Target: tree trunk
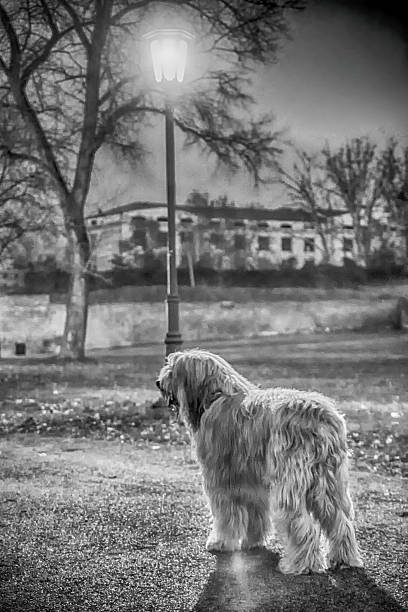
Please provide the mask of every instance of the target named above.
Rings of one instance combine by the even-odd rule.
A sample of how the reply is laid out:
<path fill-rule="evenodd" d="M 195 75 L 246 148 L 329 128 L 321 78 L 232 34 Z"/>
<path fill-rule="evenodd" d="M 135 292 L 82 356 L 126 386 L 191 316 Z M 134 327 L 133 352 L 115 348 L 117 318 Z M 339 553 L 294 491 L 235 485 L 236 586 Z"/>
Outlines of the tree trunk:
<path fill-rule="evenodd" d="M 362 228 L 362 242 L 365 266 L 367 269 L 370 264 L 371 250 L 371 233 L 372 229 L 370 225 L 366 225 L 368 226 Z"/>
<path fill-rule="evenodd" d="M 322 249 L 323 253 L 322 258 L 322 264 L 325 265 L 330 263 L 330 254 L 327 237 L 325 231 L 326 230 L 327 232 L 327 225 L 324 229 L 319 222 L 317 225 L 318 227 L 318 233 L 320 237 L 322 244 Z"/>
<path fill-rule="evenodd" d="M 70 255 L 70 278 L 66 304 L 66 316 L 64 332 L 62 341 L 60 357 L 75 360 L 83 359 L 85 355 L 85 346 L 87 323 L 89 283 L 87 271 L 87 265 L 89 257 L 89 246 L 87 236 L 81 232 L 83 239 L 78 238 L 78 233 L 72 229 L 68 233 L 68 240 Z"/>
<path fill-rule="evenodd" d="M 194 267 L 192 254 L 190 248 L 187 251 L 187 258 L 189 273 L 190 286 L 195 288 L 195 282 Z"/>
<path fill-rule="evenodd" d="M 354 236 L 357 249 L 357 259 L 356 263 L 360 266 L 366 266 L 366 254 L 364 238 L 364 229 L 361 225 L 359 215 L 357 212 L 353 216 Z"/>

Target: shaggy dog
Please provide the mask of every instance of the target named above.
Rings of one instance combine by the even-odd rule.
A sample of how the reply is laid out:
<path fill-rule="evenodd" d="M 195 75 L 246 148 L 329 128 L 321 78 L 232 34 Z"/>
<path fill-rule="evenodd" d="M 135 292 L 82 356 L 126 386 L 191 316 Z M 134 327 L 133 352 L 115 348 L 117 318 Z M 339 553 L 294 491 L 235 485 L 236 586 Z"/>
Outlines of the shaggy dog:
<path fill-rule="evenodd" d="M 273 522 L 284 549 L 284 555 L 279 565 L 281 572 L 295 574 L 324 571 L 327 567 L 320 540 L 321 531 L 328 540 L 328 561 L 331 568 L 362 565 L 353 527 L 353 507 L 348 488 L 348 463 L 345 422 L 335 408 L 332 400 L 318 393 L 279 388 L 261 390 L 238 373 L 223 358 L 204 350 L 192 349 L 169 355 L 156 383 L 168 404 L 176 406 L 195 446 L 213 519 L 212 528 L 206 546 L 209 551 L 245 550 L 263 546 Z"/>

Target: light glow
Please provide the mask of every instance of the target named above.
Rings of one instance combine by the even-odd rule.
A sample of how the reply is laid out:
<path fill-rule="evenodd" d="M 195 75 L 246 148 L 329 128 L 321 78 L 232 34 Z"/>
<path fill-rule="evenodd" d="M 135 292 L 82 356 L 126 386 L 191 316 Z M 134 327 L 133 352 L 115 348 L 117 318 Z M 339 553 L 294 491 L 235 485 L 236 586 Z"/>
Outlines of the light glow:
<path fill-rule="evenodd" d="M 183 81 L 186 67 L 188 45 L 187 41 L 193 39 L 192 35 L 183 30 L 157 30 L 144 36 L 150 41 L 150 49 L 152 58 L 154 75 L 157 82 L 167 81 L 170 82 L 175 80 L 180 83 Z"/>

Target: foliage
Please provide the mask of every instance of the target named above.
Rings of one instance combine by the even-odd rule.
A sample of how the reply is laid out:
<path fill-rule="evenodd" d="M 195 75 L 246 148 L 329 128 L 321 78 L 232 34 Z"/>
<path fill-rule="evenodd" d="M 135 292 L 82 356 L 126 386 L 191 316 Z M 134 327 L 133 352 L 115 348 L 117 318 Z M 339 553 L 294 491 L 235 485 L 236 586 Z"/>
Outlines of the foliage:
<path fill-rule="evenodd" d="M 24 282 L 24 293 L 33 294 L 57 292 L 67 292 L 69 285 L 69 273 L 65 270 L 60 269 L 54 260 L 50 258 L 38 265 L 32 267 L 25 273 Z"/>
<path fill-rule="evenodd" d="M 30 150 L 30 141 L 20 129 L 16 132 L 16 128 L 7 109 L 0 107 L 0 255 L 10 255 L 14 246 L 24 235 L 49 229 L 52 224 L 52 206 L 46 198 L 45 193 L 47 186 L 46 176 L 39 166 L 21 154 L 21 150 Z"/>

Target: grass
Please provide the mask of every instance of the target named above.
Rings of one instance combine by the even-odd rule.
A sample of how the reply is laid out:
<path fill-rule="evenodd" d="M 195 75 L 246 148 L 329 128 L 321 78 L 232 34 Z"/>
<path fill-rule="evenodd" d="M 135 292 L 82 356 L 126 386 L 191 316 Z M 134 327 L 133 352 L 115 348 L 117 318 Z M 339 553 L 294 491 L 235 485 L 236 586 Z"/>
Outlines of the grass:
<path fill-rule="evenodd" d="M 341 334 L 216 344 L 212 346 L 247 376 L 258 382 L 319 389 L 336 397 L 341 410 L 347 414 L 353 455 L 352 487 L 357 513 L 357 530 L 366 565 L 364 570 L 330 572 L 322 576 L 284 577 L 275 570 L 280 550 L 272 536 L 266 552 L 213 556 L 204 551 L 208 517 L 197 468 L 184 442 L 183 431 L 162 419 L 155 419 L 149 405 L 157 397 L 153 381 L 162 360 L 158 347 L 93 355 L 99 359 L 78 364 L 4 362 L 1 372 L 3 434 L 0 440 L 0 608 L 3 612 L 116 610 L 155 611 L 323 611 L 403 610 L 408 601 L 408 547 L 406 474 L 407 396 L 407 337 L 394 334 Z M 17 427 L 30 418 L 36 423 L 32 431 Z M 36 427 L 42 423 L 51 423 L 50 429 Z"/>

